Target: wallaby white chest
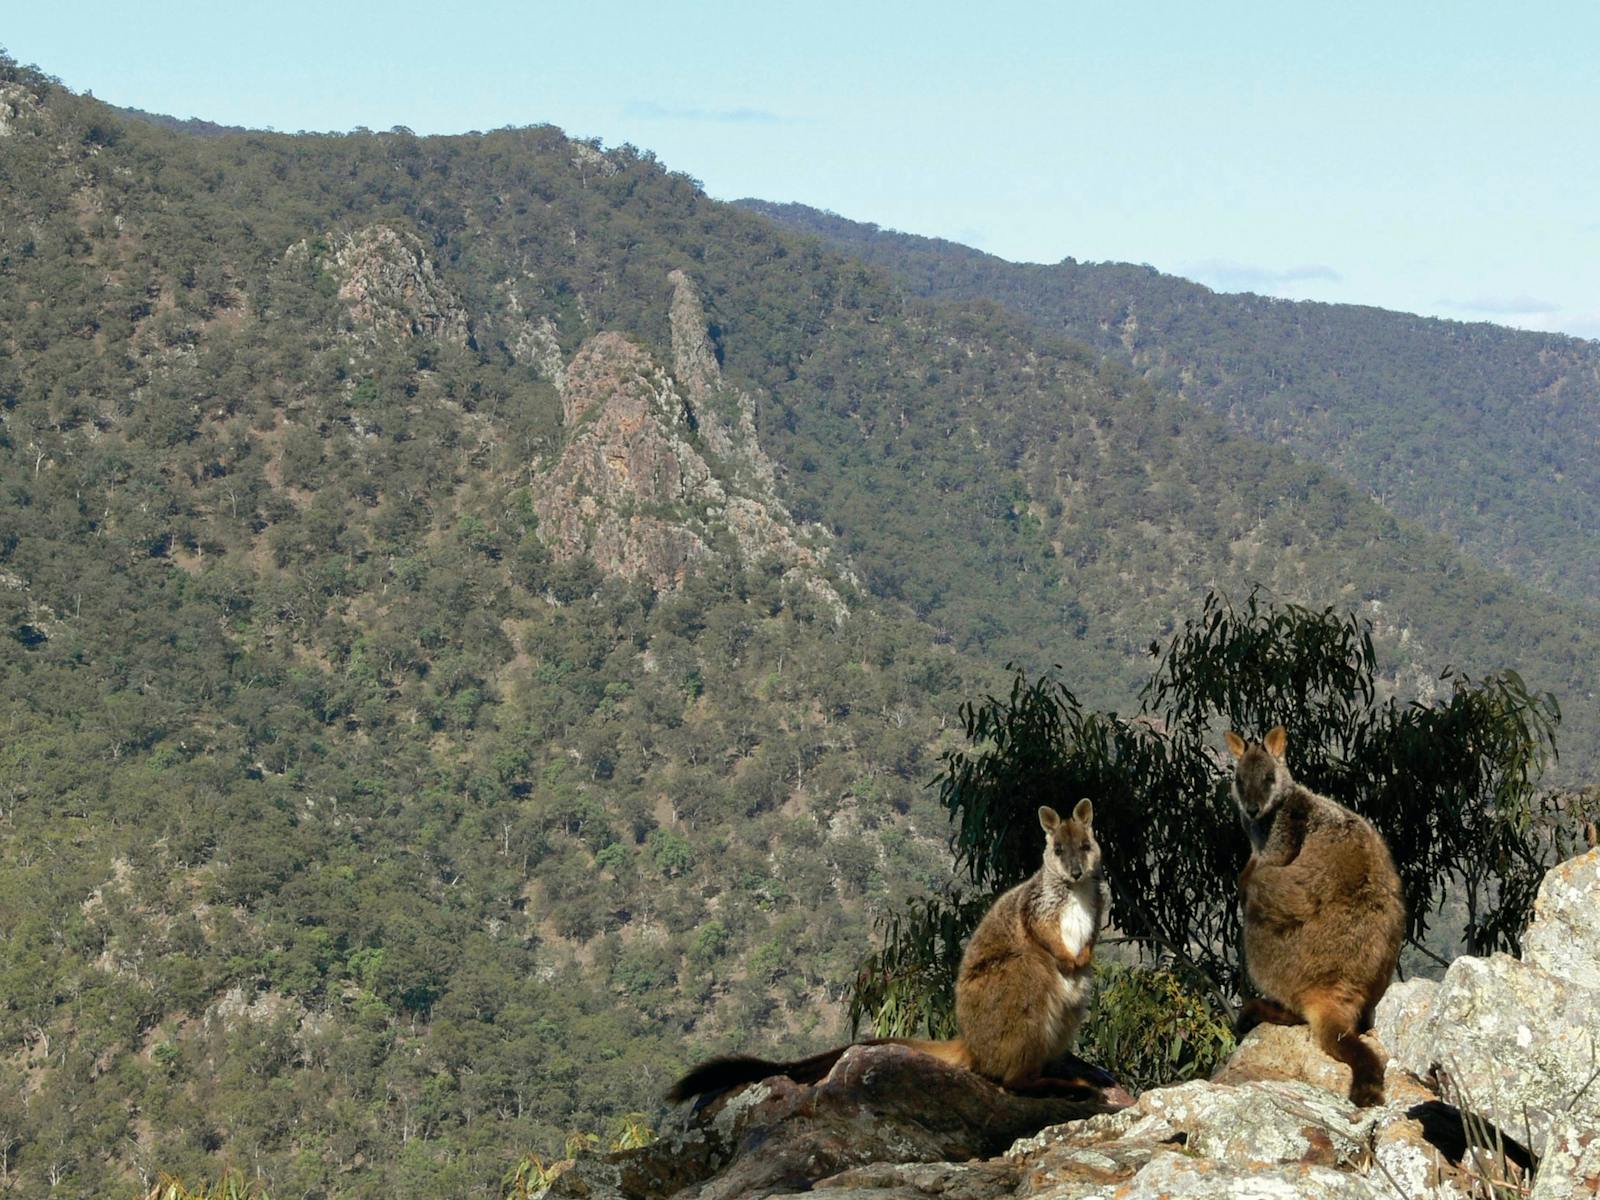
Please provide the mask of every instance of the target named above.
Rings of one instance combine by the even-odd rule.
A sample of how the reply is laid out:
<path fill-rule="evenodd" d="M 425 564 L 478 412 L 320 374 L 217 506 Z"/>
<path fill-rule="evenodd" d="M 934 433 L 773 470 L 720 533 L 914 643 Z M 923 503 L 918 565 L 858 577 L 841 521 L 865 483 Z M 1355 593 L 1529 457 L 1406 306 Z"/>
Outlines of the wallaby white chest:
<path fill-rule="evenodd" d="M 1059 916 L 1059 927 L 1062 943 L 1069 953 L 1076 955 L 1095 938 L 1097 919 L 1094 897 L 1080 886 L 1072 889 L 1068 894 L 1061 908 Z"/>

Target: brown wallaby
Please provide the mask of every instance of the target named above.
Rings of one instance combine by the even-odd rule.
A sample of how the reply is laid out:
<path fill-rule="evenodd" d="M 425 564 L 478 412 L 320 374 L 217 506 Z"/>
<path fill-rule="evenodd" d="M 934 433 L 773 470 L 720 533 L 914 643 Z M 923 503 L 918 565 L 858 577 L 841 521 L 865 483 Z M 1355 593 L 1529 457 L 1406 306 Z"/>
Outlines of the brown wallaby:
<path fill-rule="evenodd" d="M 1334 801 L 1296 784 L 1284 762 L 1287 734 L 1280 725 L 1254 744 L 1229 731 L 1226 746 L 1236 760 L 1232 789 L 1253 853 L 1240 878 L 1247 973 L 1263 997 L 1246 1004 L 1235 1030 L 1241 1035 L 1257 1023 L 1308 1024 L 1323 1051 L 1352 1069 L 1350 1100 L 1361 1107 L 1383 1102 L 1382 1065 L 1359 1035 L 1370 1028 L 1374 1009 L 1394 974 L 1405 925 L 1405 908 L 1398 875 L 1384 840 L 1367 820 Z"/>
<path fill-rule="evenodd" d="M 952 1040 L 876 1039 L 858 1044 L 900 1044 L 976 1072 L 1013 1090 L 1099 1093 L 1108 1080 L 1047 1076 L 1045 1067 L 1070 1048 L 1090 1001 L 1092 949 L 1103 918 L 1104 896 L 1100 849 L 1092 830 L 1092 803 L 1084 798 L 1066 820 L 1047 806 L 1037 812 L 1047 839 L 1040 871 L 995 900 L 966 946 L 956 983 L 956 1018 L 961 1037 Z M 666 1098 L 675 1102 L 779 1074 L 803 1083 L 824 1078 L 848 1047 L 844 1045 L 796 1062 L 781 1063 L 743 1056 L 716 1058 L 694 1068 L 674 1085 Z"/>

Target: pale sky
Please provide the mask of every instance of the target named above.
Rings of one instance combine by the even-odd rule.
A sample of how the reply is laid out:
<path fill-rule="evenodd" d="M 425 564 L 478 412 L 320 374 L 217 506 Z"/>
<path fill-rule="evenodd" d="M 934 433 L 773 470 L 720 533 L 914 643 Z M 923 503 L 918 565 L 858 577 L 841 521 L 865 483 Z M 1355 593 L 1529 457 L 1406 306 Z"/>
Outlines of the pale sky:
<path fill-rule="evenodd" d="M 0 41 L 14 56 L 118 105 L 278 130 L 409 127 L 424 134 L 547 122 L 612 145 L 630 141 L 701 181 L 714 197 L 800 201 L 888 227 L 954 239 L 1014 260 L 1140 261 L 1223 289 L 1349 302 L 1600 337 L 1600 1 L 1304 3 L 1155 2 L 795 3 L 590 0 L 585 3 L 200 3 L 55 1 L 7 6 Z"/>

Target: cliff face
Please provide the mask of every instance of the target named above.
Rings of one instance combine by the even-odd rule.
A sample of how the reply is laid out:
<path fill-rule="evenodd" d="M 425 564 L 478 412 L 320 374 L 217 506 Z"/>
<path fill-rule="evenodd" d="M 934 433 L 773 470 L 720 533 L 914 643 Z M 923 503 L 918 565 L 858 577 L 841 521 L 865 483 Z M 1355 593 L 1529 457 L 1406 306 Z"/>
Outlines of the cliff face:
<path fill-rule="evenodd" d="M 712 556 L 701 530 L 705 515 L 726 497 L 705 462 L 690 443 L 693 415 L 665 372 L 645 352 L 620 335 L 606 333 L 588 340 L 567 368 L 562 400 L 567 443 L 535 500 L 541 535 L 559 560 L 588 554 L 607 572 L 630 578 L 643 578 L 659 589 L 679 586 L 689 565 Z"/>
<path fill-rule="evenodd" d="M 525 310 L 512 280 L 501 286 L 507 310 L 500 323 L 506 352 L 550 382 L 561 395 L 565 440 L 555 464 L 539 478 L 534 505 L 542 537 L 558 562 L 588 556 L 606 574 L 645 581 L 658 590 L 678 588 L 691 568 L 729 554 L 744 564 L 770 560 L 840 620 L 849 611 L 835 584 L 850 577 L 828 567 L 827 535 L 818 527 L 801 530 L 776 493 L 774 466 L 759 444 L 752 396 L 725 385 L 699 293 L 682 269 L 667 274 L 672 289 L 668 312 L 672 351 L 670 367 L 621 333 L 600 330 L 585 339 L 569 363 L 563 356 L 551 317 Z M 474 318 L 436 271 L 419 238 L 405 230 L 381 223 L 338 237 L 316 262 L 334 278 L 357 339 L 428 337 L 464 347 L 472 337 Z M 312 253 L 304 241 L 291 249 L 290 259 Z"/>
<path fill-rule="evenodd" d="M 808 1088 L 778 1076 L 670 1118 L 659 1142 L 642 1150 L 580 1158 L 552 1184 L 549 1195 L 637 1200 L 678 1195 L 713 1198 L 810 1192 L 882 1200 L 937 1196 L 1118 1200 L 1164 1197 L 1347 1197 L 1351 1200 L 1454 1200 L 1489 1194 L 1555 1199 L 1600 1196 L 1600 1113 L 1593 1056 L 1600 999 L 1600 849 L 1555 868 L 1545 880 L 1524 958 L 1458 959 L 1442 981 L 1396 984 L 1379 1009 L 1376 1033 L 1389 1052 L 1385 1105 L 1357 1110 L 1344 1099 L 1350 1071 L 1318 1052 L 1304 1028 L 1263 1027 L 1253 1032 L 1213 1080 L 1153 1089 L 1123 1108 L 1019 1097 L 900 1046 L 860 1046 L 847 1052 L 826 1080 Z"/>
<path fill-rule="evenodd" d="M 818 529 L 801 530 L 775 493 L 773 466 L 757 442 L 752 398 L 725 386 L 707 331 L 704 311 L 691 282 L 675 269 L 669 315 L 674 358 L 671 371 L 622 335 L 605 331 L 587 339 L 569 364 L 544 366 L 547 377 L 560 380 L 566 441 L 554 466 L 544 477 L 535 502 L 542 536 L 558 561 L 588 555 L 607 573 L 646 581 L 659 590 L 678 587 L 690 567 L 728 553 L 747 564 L 770 559 L 839 618 L 848 610 L 827 568 L 826 536 Z M 548 355 L 548 342 L 534 351 Z"/>

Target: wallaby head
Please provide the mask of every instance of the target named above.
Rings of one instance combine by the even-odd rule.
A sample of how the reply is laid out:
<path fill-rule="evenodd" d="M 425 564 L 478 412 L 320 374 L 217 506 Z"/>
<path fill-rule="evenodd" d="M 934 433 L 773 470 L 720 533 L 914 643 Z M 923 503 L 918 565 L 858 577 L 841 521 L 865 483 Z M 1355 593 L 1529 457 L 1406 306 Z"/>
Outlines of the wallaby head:
<path fill-rule="evenodd" d="M 1247 743 L 1239 734 L 1231 731 L 1226 734 L 1227 747 L 1236 761 L 1231 788 L 1233 799 L 1246 819 L 1256 821 L 1269 816 L 1293 785 L 1293 780 L 1283 760 L 1287 737 L 1285 728 L 1280 725 L 1269 731 L 1260 742 Z"/>
<path fill-rule="evenodd" d="M 1073 809 L 1070 817 L 1062 819 L 1052 807 L 1042 806 L 1038 811 L 1040 824 L 1046 834 L 1046 846 L 1042 862 L 1046 875 L 1073 884 L 1099 871 L 1101 852 L 1092 828 L 1093 808 L 1090 800 L 1082 798 Z"/>

